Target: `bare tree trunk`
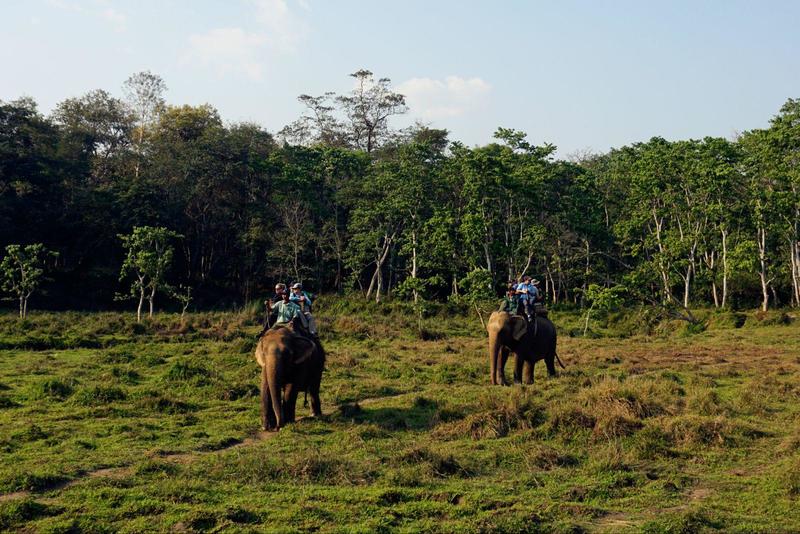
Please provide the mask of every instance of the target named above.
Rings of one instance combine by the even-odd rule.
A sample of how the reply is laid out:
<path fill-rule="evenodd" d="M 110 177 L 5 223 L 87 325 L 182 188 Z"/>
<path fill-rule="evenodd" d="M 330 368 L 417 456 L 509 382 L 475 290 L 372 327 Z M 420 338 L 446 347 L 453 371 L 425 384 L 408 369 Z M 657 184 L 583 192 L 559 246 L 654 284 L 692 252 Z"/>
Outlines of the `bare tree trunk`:
<path fill-rule="evenodd" d="M 665 251 L 662 240 L 661 231 L 663 224 L 663 218 L 658 218 L 655 208 L 652 209 L 653 217 L 656 231 L 657 243 L 659 251 L 659 258 L 658 263 L 663 285 L 663 297 L 665 302 L 669 302 L 673 300 L 669 280 L 668 270 L 664 259 L 665 255 Z"/>
<path fill-rule="evenodd" d="M 151 292 L 149 296 L 149 317 L 151 318 L 153 317 L 154 309 L 154 299 L 156 291 L 155 285 L 151 288 Z"/>
<path fill-rule="evenodd" d="M 144 288 L 140 288 L 140 296 L 138 305 L 137 310 L 137 323 L 141 323 L 141 315 L 143 306 L 144 298 Z"/>
<path fill-rule="evenodd" d="M 728 289 L 728 273 L 727 250 L 727 232 L 724 228 L 721 229 L 722 245 L 722 267 L 723 271 L 722 292 L 721 307 L 726 308 Z"/>
<path fill-rule="evenodd" d="M 386 260 L 391 249 L 391 245 L 395 236 L 395 234 L 390 235 L 384 235 L 382 249 L 375 261 L 376 267 L 368 290 L 366 294 L 366 298 L 369 299 L 374 287 L 376 290 L 376 302 L 380 302 L 380 297 L 382 290 L 383 283 L 382 268 Z"/>
<path fill-rule="evenodd" d="M 798 246 L 798 242 L 793 235 L 790 241 L 791 270 L 792 274 L 792 286 L 793 290 L 792 301 L 795 306 L 800 306 L 800 246 Z"/>
<path fill-rule="evenodd" d="M 411 275 L 413 279 L 417 279 L 417 238 L 416 231 L 412 231 L 412 266 Z M 414 303 L 417 304 L 419 296 L 415 285 L 413 292 Z"/>
<path fill-rule="evenodd" d="M 25 312 L 24 299 L 23 295 L 19 295 L 19 315 L 20 319 L 24 319 L 25 317 Z"/>
<path fill-rule="evenodd" d="M 769 300 L 769 294 L 768 290 L 771 279 L 767 278 L 766 238 L 766 229 L 760 226 L 757 231 L 758 237 L 757 242 L 759 254 L 759 260 L 760 268 L 759 275 L 762 291 L 762 300 L 761 311 L 767 311 Z"/>

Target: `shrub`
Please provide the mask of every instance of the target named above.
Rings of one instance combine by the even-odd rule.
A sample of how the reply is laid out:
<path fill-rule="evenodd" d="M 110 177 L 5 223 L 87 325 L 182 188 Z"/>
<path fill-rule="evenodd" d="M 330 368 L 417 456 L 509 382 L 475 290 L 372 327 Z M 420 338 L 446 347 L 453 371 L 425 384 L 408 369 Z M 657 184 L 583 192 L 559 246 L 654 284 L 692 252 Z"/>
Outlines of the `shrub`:
<path fill-rule="evenodd" d="M 72 395 L 74 389 L 75 381 L 56 378 L 51 378 L 37 384 L 35 390 L 38 398 L 49 398 L 62 400 Z"/>
<path fill-rule="evenodd" d="M 18 500 L 12 500 L 4 503 L 0 503 L 0 529 L 6 529 L 11 530 L 12 527 L 43 517 L 56 515 L 62 512 L 58 508 L 39 503 L 34 500 L 29 498 Z"/>
<path fill-rule="evenodd" d="M 545 411 L 543 405 L 534 402 L 533 397 L 528 393 L 515 392 L 512 396 L 506 399 L 495 397 L 485 398 L 484 403 L 489 408 L 470 415 L 459 421 L 440 425 L 432 432 L 435 437 L 453 439 L 461 437 L 469 437 L 476 440 L 503 437 L 516 430 L 531 429 L 540 425 L 545 421 Z"/>
<path fill-rule="evenodd" d="M 453 454 L 443 455 L 434 452 L 424 447 L 415 447 L 403 453 L 398 457 L 398 461 L 402 464 L 422 466 L 429 476 L 436 478 L 447 478 L 454 475 L 465 476 L 470 476 L 473 474 L 471 470 L 467 468 L 454 458 Z"/>
<path fill-rule="evenodd" d="M 195 407 L 191 404 L 183 402 L 157 392 L 150 391 L 141 396 L 136 402 L 137 407 L 156 413 L 173 414 L 185 413 L 193 411 Z"/>
<path fill-rule="evenodd" d="M 105 404 L 126 399 L 126 395 L 125 391 L 118 387 L 113 387 L 95 386 L 90 388 L 86 388 L 78 391 L 74 398 L 75 402 L 82 405 L 98 405 Z"/>
<path fill-rule="evenodd" d="M 10 408 L 19 407 L 20 405 L 7 396 L 0 393 L 0 408 Z"/>
<path fill-rule="evenodd" d="M 43 431 L 37 424 L 31 424 L 24 430 L 16 433 L 11 436 L 13 441 L 30 442 L 42 440 L 47 438 L 48 434 Z"/>
<path fill-rule="evenodd" d="M 169 368 L 164 376 L 167 381 L 186 381 L 191 382 L 197 385 L 204 385 L 209 383 L 211 375 L 211 371 L 201 365 L 194 365 L 186 361 L 177 361 Z"/>
<path fill-rule="evenodd" d="M 571 454 L 562 452 L 552 447 L 544 445 L 536 445 L 530 450 L 523 453 L 525 463 L 531 468 L 536 468 L 544 470 L 548 470 L 560 467 L 566 467 L 578 465 L 578 459 Z"/>
<path fill-rule="evenodd" d="M 714 417 L 691 415 L 685 415 L 677 417 L 667 418 L 660 422 L 661 427 L 673 443 L 684 446 L 696 446 L 711 445 L 725 447 L 733 446 L 739 441 L 744 441 L 765 436 L 764 432 L 743 423 L 732 421 L 722 415 Z"/>

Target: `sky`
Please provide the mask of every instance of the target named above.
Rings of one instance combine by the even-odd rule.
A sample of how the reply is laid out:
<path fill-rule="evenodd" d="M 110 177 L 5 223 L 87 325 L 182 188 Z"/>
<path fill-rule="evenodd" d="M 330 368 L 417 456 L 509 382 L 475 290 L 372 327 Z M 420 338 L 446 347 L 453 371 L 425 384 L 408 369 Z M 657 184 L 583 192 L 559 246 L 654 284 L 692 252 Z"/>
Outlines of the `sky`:
<path fill-rule="evenodd" d="M 354 83 L 348 74 L 364 68 L 392 80 L 393 88 L 406 96 L 411 111 L 394 125 L 400 127 L 418 121 L 451 131 L 450 138 L 471 146 L 489 143 L 497 126 L 526 131 L 531 142 L 556 144 L 559 157 L 607 150 L 660 135 L 670 140 L 718 136 L 732 138 L 739 132 L 764 127 L 788 98 L 800 98 L 800 1 L 674 0 L 668 2 L 587 0 L 537 1 L 407 0 L 403 2 L 371 0 L 0 0 L 0 101 L 31 95 L 45 114 L 64 99 L 102 88 L 121 98 L 124 79 L 144 69 L 159 74 L 168 85 L 167 102 L 173 104 L 212 104 L 227 122 L 255 121 L 274 133 L 304 112 L 297 95 L 350 91 Z"/>

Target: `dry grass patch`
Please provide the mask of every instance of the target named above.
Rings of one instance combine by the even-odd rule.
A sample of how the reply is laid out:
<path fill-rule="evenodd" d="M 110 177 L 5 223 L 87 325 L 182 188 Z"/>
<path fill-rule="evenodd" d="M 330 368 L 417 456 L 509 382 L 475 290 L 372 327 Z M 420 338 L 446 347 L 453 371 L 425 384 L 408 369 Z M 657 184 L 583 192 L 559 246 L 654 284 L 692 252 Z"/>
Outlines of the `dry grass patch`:
<path fill-rule="evenodd" d="M 481 405 L 484 409 L 457 421 L 441 424 L 433 430 L 433 437 L 444 439 L 455 439 L 467 437 L 477 440 L 489 438 L 498 438 L 506 436 L 515 431 L 532 429 L 542 424 L 545 420 L 545 408 L 534 399 L 532 393 L 527 390 L 516 390 L 509 397 L 485 396 Z"/>
<path fill-rule="evenodd" d="M 658 424 L 674 444 L 686 447 L 693 447 L 709 445 L 723 447 L 735 446 L 739 442 L 764 437 L 766 433 L 750 425 L 721 416 L 682 415 L 675 417 L 664 417 Z"/>

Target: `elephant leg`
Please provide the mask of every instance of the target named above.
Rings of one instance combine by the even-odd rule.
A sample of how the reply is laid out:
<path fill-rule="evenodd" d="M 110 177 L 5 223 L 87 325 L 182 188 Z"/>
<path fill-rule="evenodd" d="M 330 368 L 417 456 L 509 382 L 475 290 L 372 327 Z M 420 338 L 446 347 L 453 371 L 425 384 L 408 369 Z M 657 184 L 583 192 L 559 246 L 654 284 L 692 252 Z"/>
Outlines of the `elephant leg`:
<path fill-rule="evenodd" d="M 509 384 L 506 379 L 504 369 L 509 356 L 510 351 L 506 347 L 502 347 L 500 354 L 500 361 L 497 370 L 497 383 L 504 386 L 508 386 Z"/>
<path fill-rule="evenodd" d="M 533 384 L 534 380 L 534 370 L 535 362 L 526 361 L 524 365 L 524 384 L 528 385 Z"/>
<path fill-rule="evenodd" d="M 298 391 L 294 384 L 288 384 L 285 386 L 284 397 L 284 411 L 286 424 L 295 422 L 295 414 Z"/>
<path fill-rule="evenodd" d="M 261 389 L 261 414 L 262 430 L 272 430 L 278 425 L 272 407 L 272 402 L 266 373 L 262 372 Z"/>
<path fill-rule="evenodd" d="M 312 415 L 315 417 L 320 417 L 322 416 L 320 396 L 319 395 L 319 386 L 314 386 L 312 385 L 309 390 L 311 397 L 311 405 Z"/>
<path fill-rule="evenodd" d="M 514 384 L 522 384 L 522 374 L 524 359 L 517 353 L 515 353 L 514 378 Z"/>
<path fill-rule="evenodd" d="M 552 354 L 545 357 L 545 363 L 547 368 L 548 376 L 552 377 L 556 376 L 555 361 L 555 354 Z"/>

